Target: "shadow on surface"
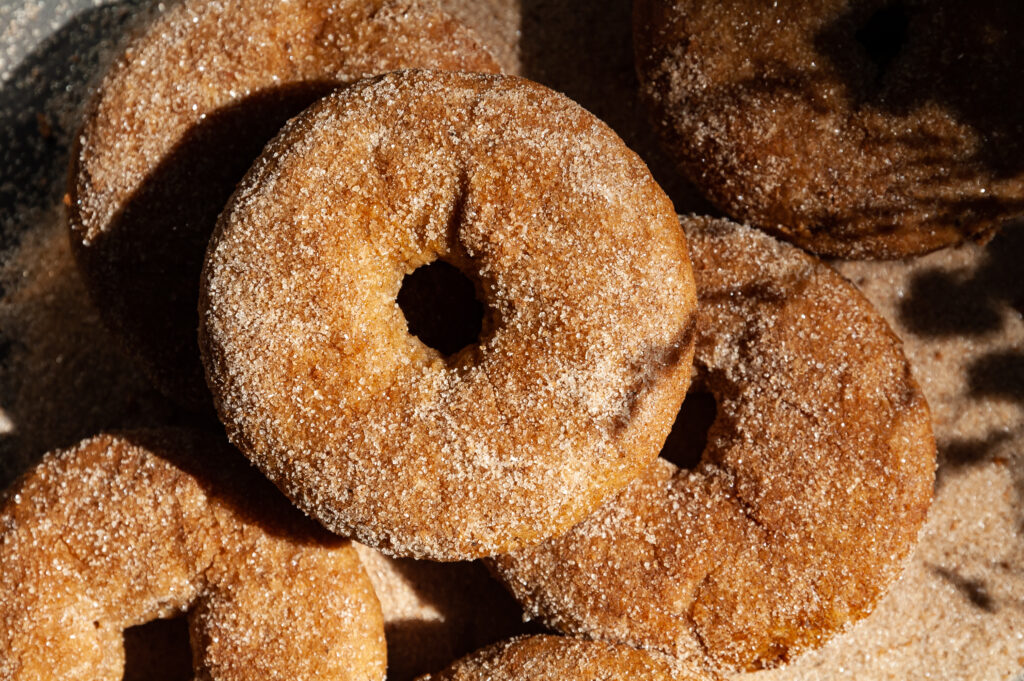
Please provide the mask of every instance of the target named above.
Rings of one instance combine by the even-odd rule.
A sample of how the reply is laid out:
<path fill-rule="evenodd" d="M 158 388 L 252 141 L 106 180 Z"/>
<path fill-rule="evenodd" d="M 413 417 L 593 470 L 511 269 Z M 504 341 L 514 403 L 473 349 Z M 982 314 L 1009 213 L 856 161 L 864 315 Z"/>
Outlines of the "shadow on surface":
<path fill-rule="evenodd" d="M 421 674 L 439 671 L 464 655 L 486 645 L 517 635 L 544 631 L 538 623 L 523 623 L 521 608 L 480 562 L 440 563 L 407 559 L 396 559 L 391 562 L 420 600 L 434 609 L 439 614 L 436 620 L 397 620 L 386 624 L 388 652 L 388 681 L 410 681 Z"/>
<path fill-rule="evenodd" d="M 999 0 L 979 0 L 968 4 L 957 0 L 873 0 L 852 5 L 816 35 L 815 45 L 819 53 L 833 64 L 857 106 L 869 106 L 902 116 L 927 104 L 937 104 L 977 132 L 981 143 L 976 159 L 997 177 L 1012 177 L 1024 171 L 1024 155 L 1020 154 L 1024 124 L 1024 97 L 1008 97 L 1007 93 L 1019 91 L 1021 75 L 1024 71 L 1024 50 L 1020 49 L 1019 31 L 1024 27 L 1024 4 Z"/>
<path fill-rule="evenodd" d="M 950 476 L 960 471 L 991 461 L 1002 445 L 1012 437 L 1009 433 L 1000 430 L 991 433 L 981 438 L 961 438 L 942 441 L 937 444 L 936 488 L 940 488 Z"/>
<path fill-rule="evenodd" d="M 1019 314 L 1024 314 L 1024 278 L 1021 274 L 1024 258 L 1024 224 L 1008 225 L 986 245 L 979 263 L 973 272 L 955 271 L 939 268 L 924 270 L 914 276 L 899 309 L 900 320 L 911 332 L 925 337 L 964 336 L 980 336 L 1000 330 L 1003 324 L 1004 307 L 1009 305 Z"/>
<path fill-rule="evenodd" d="M 522 15 L 520 53 L 523 75 L 565 94 L 604 121 L 647 163 L 654 177 L 673 201 L 677 212 L 717 213 L 660 150 L 660 144 L 638 95 L 639 86 L 634 65 L 632 34 L 632 12 L 630 0 L 597 0 L 575 3 L 562 0 L 521 0 Z"/>
<path fill-rule="evenodd" d="M 1024 403 L 1024 347 L 1015 351 L 995 352 L 982 357 L 968 367 L 968 379 L 971 397 L 991 397 L 1011 400 Z"/>
<path fill-rule="evenodd" d="M 72 261 L 60 199 L 66 190 L 69 149 L 79 129 L 81 110 L 124 34 L 133 23 L 144 0 L 132 0 L 104 5 L 79 12 L 27 54 L 0 86 L 0 339 L 0 407 L 4 422 L 0 437 L 0 486 L 4 486 L 48 450 L 71 444 L 102 429 L 148 423 L 150 413 L 164 413 L 164 409 L 98 321 Z"/>
<path fill-rule="evenodd" d="M 975 607 L 987 613 L 994 613 L 997 609 L 996 604 L 984 582 L 980 580 L 967 578 L 951 570 L 933 565 L 929 567 L 932 572 L 952 585 Z"/>

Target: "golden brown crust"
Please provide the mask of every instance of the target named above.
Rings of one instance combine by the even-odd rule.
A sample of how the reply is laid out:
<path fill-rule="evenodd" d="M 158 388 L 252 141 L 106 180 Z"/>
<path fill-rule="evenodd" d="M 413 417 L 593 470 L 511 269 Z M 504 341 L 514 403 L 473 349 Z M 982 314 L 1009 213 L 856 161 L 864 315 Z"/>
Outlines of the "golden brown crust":
<path fill-rule="evenodd" d="M 298 513 L 233 451 L 209 434 L 166 430 L 97 436 L 67 450 L 51 453 L 6 494 L 0 518 L 0 678 L 22 681 L 58 679 L 120 679 L 124 662 L 123 629 L 189 608 L 197 677 L 240 680 L 266 678 L 380 680 L 384 677 L 385 657 L 382 616 L 375 594 L 351 544 L 326 533 Z"/>
<path fill-rule="evenodd" d="M 487 647 L 456 662 L 444 671 L 422 677 L 419 681 L 682 681 L 684 677 L 675 677 L 667 661 L 660 655 L 648 653 L 624 646 L 555 636 L 539 635 L 514 639 Z"/>
<path fill-rule="evenodd" d="M 812 251 L 833 256 L 894 258 L 925 252 L 991 233 L 1001 224 L 1024 216 L 1024 99 L 1012 96 L 1024 64 L 1018 36 L 1024 25 L 1024 5 L 993 0 L 965 3 L 955 0 L 807 0 L 771 3 L 743 0 L 638 0 L 635 4 L 635 42 L 642 89 L 668 148 L 691 179 L 727 214 L 769 230 Z"/>
<path fill-rule="evenodd" d="M 497 72 L 497 65 L 471 32 L 438 8 L 434 0 L 298 0 L 285 3 L 262 0 L 182 0 L 158 15 L 128 47 L 103 81 L 90 108 L 72 160 L 70 224 L 75 254 L 91 294 L 107 323 L 116 330 L 163 392 L 196 411 L 210 409 L 196 346 L 198 279 L 205 247 L 220 210 L 251 163 L 284 122 L 336 86 L 369 75 L 410 67 Z"/>
<path fill-rule="evenodd" d="M 672 654 L 686 668 L 723 673 L 775 666 L 820 645 L 838 631 L 867 615 L 900 573 L 923 525 L 932 495 L 935 447 L 927 404 L 912 377 L 899 340 L 858 291 L 823 263 L 758 231 L 723 220 L 684 218 L 701 304 L 695 382 L 716 397 L 717 412 L 700 465 L 687 472 L 661 458 L 619 496 L 564 536 L 493 562 L 498 572 L 529 610 L 562 631 L 629 643 Z"/>
<path fill-rule="evenodd" d="M 569 527 L 636 476 L 657 453 L 685 390 L 692 350 L 695 297 L 685 241 L 669 202 L 636 156 L 603 124 L 566 98 L 531 82 L 512 77 L 418 71 L 371 79 L 330 95 L 285 128 L 239 187 L 211 239 L 202 282 L 200 345 L 218 410 L 233 441 L 302 508 L 330 528 L 393 554 L 448 560 L 473 558 L 535 543 Z M 409 334 L 396 298 L 403 276 L 436 257 L 449 261 L 474 281 L 487 310 L 480 341 L 447 359 Z"/>

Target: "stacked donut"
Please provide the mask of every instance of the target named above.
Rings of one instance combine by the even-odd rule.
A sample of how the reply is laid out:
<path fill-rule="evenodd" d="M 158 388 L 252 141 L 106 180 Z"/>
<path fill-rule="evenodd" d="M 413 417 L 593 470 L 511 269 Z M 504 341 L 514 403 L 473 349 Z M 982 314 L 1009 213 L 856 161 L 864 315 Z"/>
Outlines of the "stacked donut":
<path fill-rule="evenodd" d="M 810 254 L 728 219 L 680 217 L 643 163 L 606 125 L 564 96 L 500 70 L 475 34 L 427 0 L 184 0 L 149 17 L 100 85 L 73 156 L 69 219 L 76 257 L 96 303 L 191 427 L 106 434 L 50 455 L 6 493 L 0 515 L 0 679 L 121 678 L 124 628 L 187 610 L 197 678 L 384 678 L 383 614 L 350 539 L 392 556 L 439 561 L 483 559 L 526 609 L 555 633 L 509 640 L 479 651 L 433 677 L 438 679 L 713 678 L 784 664 L 866 617 L 902 571 L 927 514 L 936 457 L 929 412 L 895 335 L 854 287 Z M 715 113 L 708 87 L 727 72 L 701 46 L 724 18 L 707 3 L 637 3 L 640 75 L 684 167 L 723 209 L 816 250 L 847 255 L 916 252 L 950 242 L 948 229 L 919 230 L 935 207 L 898 196 L 890 223 L 880 226 L 871 182 L 856 201 L 831 195 L 828 221 L 800 189 L 772 191 L 731 170 L 767 148 L 777 170 L 781 153 L 770 135 L 753 143 L 736 117 L 746 93 L 724 82 L 728 111 Z M 440 263 L 470 283 L 480 320 L 461 341 L 433 344 L 400 302 L 410 277 Z M 1012 211 L 1020 176 L 991 183 L 993 203 L 957 235 L 984 232 Z M 911 246 L 900 252 L 890 244 L 905 229 Z"/>

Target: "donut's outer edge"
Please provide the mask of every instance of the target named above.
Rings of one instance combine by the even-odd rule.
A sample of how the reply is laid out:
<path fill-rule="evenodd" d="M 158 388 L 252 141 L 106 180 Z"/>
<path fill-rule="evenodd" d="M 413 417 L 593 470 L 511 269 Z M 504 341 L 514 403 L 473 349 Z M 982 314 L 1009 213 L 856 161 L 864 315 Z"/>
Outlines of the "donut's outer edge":
<path fill-rule="evenodd" d="M 305 488 L 298 480 L 303 475 L 321 476 L 316 466 L 310 467 L 300 442 L 276 443 L 274 428 L 259 424 L 253 410 L 266 411 L 267 405 L 252 401 L 257 394 L 242 386 L 246 379 L 241 365 L 233 365 L 232 353 L 225 352 L 226 345 L 234 342 L 226 333 L 231 328 L 242 328 L 228 320 L 239 311 L 235 303 L 226 302 L 222 293 L 211 294 L 211 288 L 236 286 L 242 271 L 238 266 L 225 264 L 238 250 L 226 245 L 227 234 L 234 244 L 241 236 L 242 230 L 251 227 L 249 203 L 262 205 L 269 190 L 259 183 L 275 182 L 296 172 L 295 159 L 288 160 L 287 170 L 282 164 L 289 154 L 312 153 L 308 137 L 314 137 L 313 119 L 334 120 L 330 107 L 353 106 L 362 97 L 375 97 L 374 91 L 384 92 L 395 86 L 410 87 L 420 79 L 433 83 L 447 80 L 484 88 L 484 83 L 492 83 L 509 88 L 509 97 L 536 100 L 534 106 L 553 107 L 567 116 L 579 117 L 580 125 L 599 132 L 600 144 L 607 145 L 617 167 L 628 168 L 628 174 L 653 202 L 649 216 L 652 233 L 667 240 L 654 248 L 662 259 L 667 258 L 669 242 L 683 246 L 677 254 L 673 244 L 672 268 L 679 268 L 669 281 L 656 283 L 650 290 L 655 297 L 663 295 L 655 291 L 662 286 L 680 287 L 680 297 L 665 302 L 664 321 L 658 317 L 642 320 L 640 327 L 672 325 L 675 331 L 664 351 L 648 347 L 635 361 L 634 388 L 628 389 L 629 415 L 614 430 L 613 440 L 622 439 L 616 446 L 623 461 L 638 462 L 623 465 L 619 472 L 608 478 L 613 489 L 624 487 L 657 451 L 668 432 L 676 404 L 680 401 L 688 379 L 694 333 L 693 300 L 689 292 L 692 282 L 684 238 L 672 211 L 670 221 L 662 218 L 664 210 L 671 211 L 671 203 L 657 187 L 636 155 L 630 151 L 602 124 L 562 97 L 534 83 L 513 77 L 447 74 L 439 72 L 403 72 L 369 80 L 331 96 L 293 121 L 269 147 L 264 159 L 255 165 L 223 213 L 209 246 L 200 301 L 202 319 L 200 341 L 208 378 L 220 414 L 233 441 L 298 505 L 334 531 L 357 537 L 360 541 L 392 555 L 426 557 L 437 560 L 458 560 L 495 554 L 513 547 L 536 542 L 573 524 L 604 496 L 574 495 L 572 505 L 555 512 L 553 525 L 541 528 L 515 530 L 515 536 L 474 525 L 476 529 L 459 531 L 463 536 L 442 538 L 439 532 L 441 523 L 432 522 L 430 527 L 422 526 L 410 535 L 408 530 L 373 528 L 384 522 L 379 513 L 364 517 L 365 512 L 342 499 L 354 489 L 346 484 L 347 492 L 335 497 L 322 487 Z M 350 429 L 343 427 L 335 430 L 341 440 L 350 436 Z M 516 515 L 503 514 L 502 524 L 519 522 Z M 416 503 L 434 503 L 428 495 L 417 499 Z M 258 318 L 245 314 L 243 326 Z M 514 437 L 527 437 L 527 431 L 516 430 Z M 249 350 L 232 352 L 240 359 Z M 404 522 L 421 523 L 417 515 Z M 505 191 L 500 182 L 494 184 L 496 191 Z M 357 495 L 367 494 L 360 485 Z M 448 511 L 438 511 L 442 520 Z M 540 506 L 535 513 L 542 513 L 545 506 Z M 509 494 L 522 493 L 510 488 Z M 634 296 L 632 292 L 624 291 L 623 295 Z M 280 423 L 297 423 L 286 419 Z M 256 271 L 267 270 L 261 265 Z M 260 232 L 269 238 L 270 232 Z M 314 459 L 322 456 L 313 452 Z M 523 444 L 536 447 L 525 440 Z M 268 254 L 276 251 L 263 249 Z"/>

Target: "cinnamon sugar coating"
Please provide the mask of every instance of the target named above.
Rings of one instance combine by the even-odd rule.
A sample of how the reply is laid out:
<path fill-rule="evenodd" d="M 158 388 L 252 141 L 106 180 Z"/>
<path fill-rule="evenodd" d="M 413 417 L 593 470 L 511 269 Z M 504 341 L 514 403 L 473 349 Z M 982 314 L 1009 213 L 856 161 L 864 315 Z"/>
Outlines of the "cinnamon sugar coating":
<path fill-rule="evenodd" d="M 683 681 L 683 677 L 674 677 L 671 667 L 663 657 L 624 646 L 555 636 L 539 635 L 513 639 L 485 648 L 457 661 L 442 672 L 421 677 L 418 681 L 601 681 L 610 680 L 661 681 Z"/>
<path fill-rule="evenodd" d="M 211 409 L 196 345 L 198 283 L 205 247 L 217 217 L 242 175 L 285 121 L 337 86 L 369 75 L 410 67 L 497 72 L 497 65 L 472 33 L 428 0 L 185 0 L 169 4 L 128 46 L 103 81 L 88 113 L 72 159 L 70 225 L 75 254 L 95 304 L 161 390 L 178 402 L 197 411 Z"/>
<path fill-rule="evenodd" d="M 297 512 L 235 452 L 211 436 L 197 432 L 164 430 L 97 436 L 67 450 L 52 453 L 5 493 L 0 520 L 0 678 L 20 681 L 60 679 L 121 679 L 124 663 L 123 629 L 188 609 L 196 678 L 382 680 L 385 672 L 384 633 L 379 604 L 351 542 L 333 537 Z"/>
<path fill-rule="evenodd" d="M 723 211 L 821 254 L 853 258 L 893 258 L 925 252 L 992 233 L 999 225 L 1024 215 L 1024 98 L 1015 95 L 1024 65 L 1024 51 L 1019 49 L 1024 7 L 1020 2 L 939 0 L 809 0 L 769 3 L 734 0 L 724 3 L 695 0 L 639 0 L 634 6 L 635 45 L 642 88 L 666 145 L 688 177 Z"/>
<path fill-rule="evenodd" d="M 210 243 L 202 280 L 200 345 L 216 405 L 231 438 L 298 506 L 333 530 L 392 554 L 447 560 L 475 558 L 521 547 L 563 532 L 638 475 L 657 454 L 685 391 L 693 349 L 695 294 L 686 245 L 671 205 L 639 159 L 602 123 L 565 97 L 516 77 L 411 71 L 370 79 L 333 93 L 285 127 L 247 176 L 223 213 Z M 409 333 L 396 297 L 404 275 L 437 258 L 449 262 L 473 280 L 486 309 L 480 341 L 446 358 Z"/>
<path fill-rule="evenodd" d="M 717 410 L 700 462 L 691 470 L 680 469 L 662 457 L 626 490 L 566 534 L 536 547 L 495 559 L 492 565 L 530 612 L 561 631 L 627 643 L 671 654 L 683 669 L 720 674 L 777 666 L 818 645 L 870 612 L 901 571 L 923 525 L 932 496 L 936 452 L 928 408 L 895 335 L 860 293 L 825 264 L 760 232 L 723 220 L 683 217 L 701 301 L 694 385 L 714 396 Z"/>

